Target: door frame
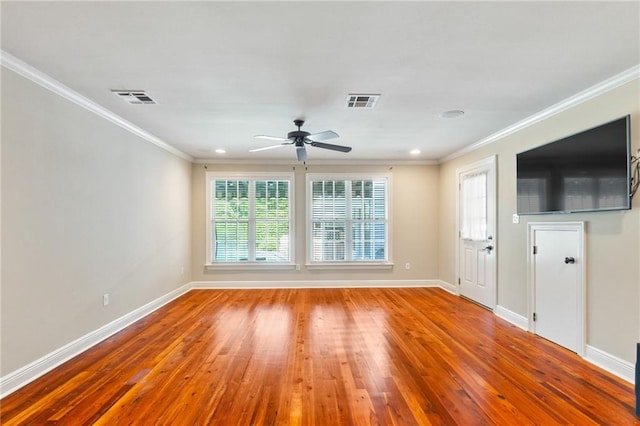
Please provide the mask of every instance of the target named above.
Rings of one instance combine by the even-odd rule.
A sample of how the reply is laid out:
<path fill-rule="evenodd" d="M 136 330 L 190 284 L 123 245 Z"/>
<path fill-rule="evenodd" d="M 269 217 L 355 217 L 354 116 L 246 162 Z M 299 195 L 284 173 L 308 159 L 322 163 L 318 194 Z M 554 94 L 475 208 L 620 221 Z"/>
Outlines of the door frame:
<path fill-rule="evenodd" d="M 586 225 L 584 221 L 574 221 L 572 222 L 529 222 L 527 236 L 527 272 L 528 302 L 527 311 L 528 331 L 535 333 L 535 325 L 533 319 L 533 314 L 535 311 L 535 302 L 536 298 L 534 256 L 533 251 L 535 231 L 578 231 L 578 255 L 580 260 L 576 269 L 578 283 L 576 296 L 577 306 L 577 354 L 584 357 L 586 350 L 586 281 L 587 276 L 586 263 L 586 241 L 585 237 Z"/>
<path fill-rule="evenodd" d="M 493 178 L 486 183 L 493 185 L 493 203 L 486 205 L 493 209 L 493 219 L 491 224 L 492 234 L 491 232 L 494 255 L 494 260 L 491 267 L 491 271 L 493 279 L 493 290 L 491 293 L 491 302 L 488 308 L 495 311 L 497 304 L 497 290 L 498 284 L 497 269 L 498 251 L 497 253 L 498 241 L 497 217 L 498 211 L 497 207 L 498 191 L 498 181 L 497 158 L 496 154 L 483 159 L 456 169 L 456 217 L 455 246 L 455 276 L 458 284 L 454 284 L 456 294 L 460 297 L 460 266 L 461 262 L 460 255 L 460 248 L 461 226 L 460 220 L 461 212 L 461 176 L 469 172 L 474 169 L 489 166 L 493 172 Z"/>

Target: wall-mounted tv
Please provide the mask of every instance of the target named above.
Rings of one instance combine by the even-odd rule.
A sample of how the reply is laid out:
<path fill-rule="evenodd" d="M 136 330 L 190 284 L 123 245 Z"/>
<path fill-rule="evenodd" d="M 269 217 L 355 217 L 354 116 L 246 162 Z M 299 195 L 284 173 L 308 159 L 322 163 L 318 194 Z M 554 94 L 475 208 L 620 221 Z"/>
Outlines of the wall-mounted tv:
<path fill-rule="evenodd" d="M 626 116 L 565 138 L 517 154 L 517 214 L 561 213 L 631 209 L 630 184 L 630 116 Z"/>

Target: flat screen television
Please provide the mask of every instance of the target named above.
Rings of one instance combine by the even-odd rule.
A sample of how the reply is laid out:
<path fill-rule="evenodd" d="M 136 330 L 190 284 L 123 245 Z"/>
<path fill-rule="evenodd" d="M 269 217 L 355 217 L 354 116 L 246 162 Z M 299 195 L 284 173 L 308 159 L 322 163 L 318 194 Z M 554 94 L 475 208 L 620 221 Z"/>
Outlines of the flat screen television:
<path fill-rule="evenodd" d="M 631 208 L 630 183 L 630 115 L 618 119 L 527 151 L 517 154 L 517 214 L 564 213 L 594 211 L 623 210 Z"/>

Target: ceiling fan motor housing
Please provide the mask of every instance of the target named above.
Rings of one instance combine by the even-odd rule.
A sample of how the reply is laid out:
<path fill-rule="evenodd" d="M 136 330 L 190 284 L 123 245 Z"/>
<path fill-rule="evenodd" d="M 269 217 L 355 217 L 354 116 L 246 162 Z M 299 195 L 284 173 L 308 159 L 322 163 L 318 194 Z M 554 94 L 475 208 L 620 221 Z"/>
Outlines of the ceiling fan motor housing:
<path fill-rule="evenodd" d="M 293 131 L 288 133 L 287 138 L 295 142 L 302 141 L 306 140 L 305 139 L 310 133 L 305 131 L 297 130 L 298 131 Z"/>

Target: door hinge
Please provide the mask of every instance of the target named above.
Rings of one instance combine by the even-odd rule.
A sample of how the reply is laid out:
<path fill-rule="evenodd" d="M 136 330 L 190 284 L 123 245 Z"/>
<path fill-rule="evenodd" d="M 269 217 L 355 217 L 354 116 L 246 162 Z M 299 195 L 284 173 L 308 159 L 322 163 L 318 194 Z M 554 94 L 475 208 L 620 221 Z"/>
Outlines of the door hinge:
<path fill-rule="evenodd" d="M 534 322 L 537 321 L 537 314 L 535 313 L 533 313 L 533 320 Z"/>
<path fill-rule="evenodd" d="M 536 245 L 534 245 L 533 248 L 533 254 L 536 255 L 537 255 L 538 249 Z"/>
<path fill-rule="evenodd" d="M 458 280 L 458 285 L 460 285 L 461 281 L 459 277 Z"/>

